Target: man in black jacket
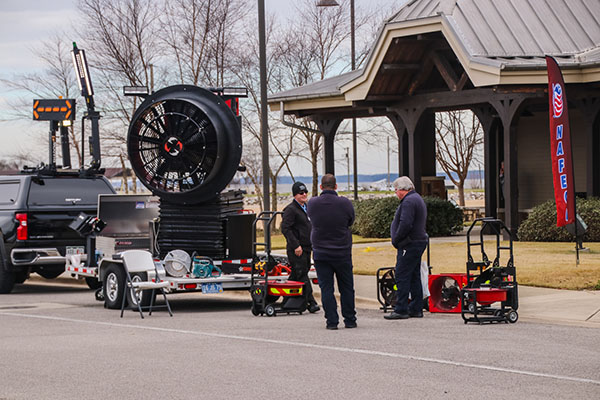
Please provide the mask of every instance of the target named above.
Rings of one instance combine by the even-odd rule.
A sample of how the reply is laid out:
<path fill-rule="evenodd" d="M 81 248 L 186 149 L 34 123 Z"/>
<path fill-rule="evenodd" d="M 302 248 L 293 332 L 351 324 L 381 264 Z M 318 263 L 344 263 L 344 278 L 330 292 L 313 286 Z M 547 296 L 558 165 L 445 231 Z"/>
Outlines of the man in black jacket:
<path fill-rule="evenodd" d="M 292 189 L 294 200 L 284 208 L 281 226 L 281 230 L 286 239 L 287 243 L 286 247 L 288 259 L 292 270 L 288 280 L 304 282 L 303 291 L 306 299 L 309 312 L 314 313 L 320 310 L 318 305 L 313 296 L 312 286 L 308 277 L 308 273 L 311 265 L 311 252 L 312 248 L 310 239 L 311 225 L 307 215 L 307 188 L 303 183 L 298 181 L 293 184 Z"/>
<path fill-rule="evenodd" d="M 313 245 L 315 266 L 321 291 L 321 297 L 325 315 L 327 329 L 336 330 L 339 322 L 336 299 L 334 295 L 334 276 L 337 281 L 340 298 L 342 314 L 346 328 L 356 328 L 355 292 L 353 284 L 352 245 L 352 236 L 350 228 L 354 221 L 355 215 L 353 205 L 347 198 L 338 196 L 336 180 L 332 174 L 327 174 L 322 177 L 321 184 L 322 192 L 320 196 L 311 198 L 308 207 L 308 215 L 312 224 L 311 241 Z"/>
<path fill-rule="evenodd" d="M 407 319 L 411 317 L 423 318 L 423 297 L 420 267 L 422 254 L 426 248 L 428 237 L 426 231 L 427 208 L 422 198 L 415 190 L 414 185 L 408 177 L 403 176 L 396 179 L 393 183 L 396 195 L 401 201 L 396 211 L 390 230 L 392 244 L 397 250 L 397 258 L 395 270 L 395 278 L 397 289 L 397 302 L 392 313 L 383 317 L 387 319 L 392 320 L 399 319 Z M 409 292 L 411 297 L 410 303 L 408 302 Z"/>

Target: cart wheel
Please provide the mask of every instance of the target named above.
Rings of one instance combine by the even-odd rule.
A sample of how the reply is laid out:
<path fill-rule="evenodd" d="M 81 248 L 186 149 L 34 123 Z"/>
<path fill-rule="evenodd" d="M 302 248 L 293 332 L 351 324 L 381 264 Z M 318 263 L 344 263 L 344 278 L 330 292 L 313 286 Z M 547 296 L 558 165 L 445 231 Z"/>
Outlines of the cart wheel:
<path fill-rule="evenodd" d="M 256 306 L 252 304 L 251 311 L 254 316 L 258 316 L 260 314 Z"/>
<path fill-rule="evenodd" d="M 476 312 L 475 311 L 475 305 L 474 303 L 470 303 L 468 306 L 468 311 L 472 313 Z"/>
<path fill-rule="evenodd" d="M 275 307 L 274 309 L 273 305 L 270 304 L 265 307 L 265 312 L 268 317 L 276 316 L 275 315 Z"/>
<path fill-rule="evenodd" d="M 499 309 L 494 312 L 494 316 L 499 317 L 499 316 L 503 316 L 504 314 L 503 315 L 503 310 L 501 309 Z"/>
<path fill-rule="evenodd" d="M 513 323 L 517 322 L 518 318 L 518 314 L 515 310 L 511 310 L 507 315 L 508 322 Z"/>

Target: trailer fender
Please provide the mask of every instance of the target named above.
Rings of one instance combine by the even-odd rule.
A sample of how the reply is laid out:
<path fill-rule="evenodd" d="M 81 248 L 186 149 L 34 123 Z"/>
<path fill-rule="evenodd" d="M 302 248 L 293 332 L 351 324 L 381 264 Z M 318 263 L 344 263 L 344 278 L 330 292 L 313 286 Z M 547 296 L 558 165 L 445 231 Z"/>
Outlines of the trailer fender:
<path fill-rule="evenodd" d="M 106 274 L 109 266 L 114 265 L 120 267 L 118 268 L 123 268 L 123 265 L 121 260 L 115 259 L 110 259 L 105 258 L 101 259 L 98 265 L 98 279 L 101 283 L 105 280 Z"/>

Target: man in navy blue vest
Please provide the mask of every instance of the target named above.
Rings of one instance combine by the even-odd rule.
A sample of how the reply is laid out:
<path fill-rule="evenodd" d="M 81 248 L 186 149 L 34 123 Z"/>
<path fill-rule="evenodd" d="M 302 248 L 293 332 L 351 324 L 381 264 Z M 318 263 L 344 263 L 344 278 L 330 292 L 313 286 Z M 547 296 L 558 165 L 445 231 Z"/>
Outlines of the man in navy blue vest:
<path fill-rule="evenodd" d="M 311 240 L 313 248 L 313 257 L 321 291 L 321 298 L 326 320 L 326 328 L 333 330 L 338 329 L 339 318 L 336 300 L 334 294 L 334 277 L 336 278 L 340 294 L 341 310 L 346 328 L 356 328 L 355 294 L 353 285 L 352 246 L 352 237 L 350 228 L 354 221 L 355 215 L 352 203 L 347 198 L 338 196 L 336 180 L 332 174 L 327 174 L 322 177 L 321 186 L 322 192 L 320 196 L 311 198 L 308 203 L 308 215 L 312 224 Z"/>
<path fill-rule="evenodd" d="M 405 175 L 396 179 L 393 183 L 396 196 L 401 200 L 390 229 L 392 245 L 397 249 L 397 258 L 395 270 L 395 278 L 397 289 L 397 302 L 392 313 L 383 317 L 392 320 L 401 319 L 407 319 L 411 317 L 419 318 L 423 317 L 423 298 L 420 267 L 422 254 L 426 248 L 428 237 L 425 230 L 427 215 L 427 208 L 422 198 L 415 190 L 413 182 Z M 409 304 L 409 292 L 412 299 Z"/>
<path fill-rule="evenodd" d="M 286 247 L 288 259 L 291 267 L 291 273 L 288 280 L 304 282 L 303 292 L 307 302 L 307 308 L 309 312 L 314 313 L 320 310 L 318 305 L 313 296 L 312 286 L 308 277 L 308 273 L 311 265 L 311 243 L 310 239 L 311 229 L 311 224 L 307 215 L 307 189 L 303 182 L 296 181 L 292 187 L 292 193 L 294 200 L 284 208 L 281 226 L 281 230 L 286 239 L 287 244 Z"/>

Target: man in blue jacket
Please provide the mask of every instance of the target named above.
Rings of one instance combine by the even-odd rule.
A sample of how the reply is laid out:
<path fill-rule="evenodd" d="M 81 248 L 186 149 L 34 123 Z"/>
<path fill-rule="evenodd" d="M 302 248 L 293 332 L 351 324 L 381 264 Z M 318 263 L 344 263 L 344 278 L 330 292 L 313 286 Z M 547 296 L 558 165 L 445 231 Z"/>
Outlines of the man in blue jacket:
<path fill-rule="evenodd" d="M 321 186 L 322 192 L 320 196 L 311 198 L 308 203 L 308 216 L 312 224 L 311 239 L 313 250 L 313 257 L 321 291 L 322 303 L 326 320 L 326 329 L 337 330 L 339 319 L 336 300 L 334 294 L 334 275 L 336 279 L 340 294 L 341 310 L 346 328 L 356 328 L 355 294 L 353 285 L 352 246 L 352 237 L 350 228 L 354 221 L 355 215 L 352 203 L 347 198 L 338 196 L 336 180 L 332 174 L 327 174 L 322 177 Z"/>
<path fill-rule="evenodd" d="M 423 298 L 420 267 L 422 254 L 426 248 L 428 238 L 426 231 L 427 208 L 421 196 L 415 190 L 413 182 L 405 175 L 396 179 L 393 183 L 396 196 L 402 201 L 397 209 L 390 229 L 392 244 L 397 250 L 397 258 L 395 270 L 395 278 L 397 289 L 397 301 L 393 312 L 383 317 L 388 320 L 405 319 L 412 317 L 419 318 L 423 317 Z M 409 292 L 411 299 L 409 303 Z"/>

